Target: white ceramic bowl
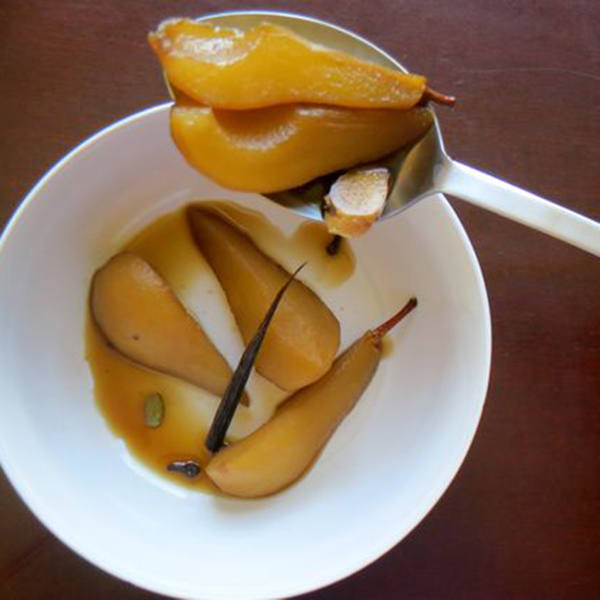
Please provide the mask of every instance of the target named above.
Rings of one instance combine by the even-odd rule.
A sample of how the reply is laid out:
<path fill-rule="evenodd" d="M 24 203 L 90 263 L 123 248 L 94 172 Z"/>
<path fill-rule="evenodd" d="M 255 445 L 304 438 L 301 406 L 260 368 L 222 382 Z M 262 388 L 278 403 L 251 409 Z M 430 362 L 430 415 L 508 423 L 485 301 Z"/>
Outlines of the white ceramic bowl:
<path fill-rule="evenodd" d="M 260 197 L 224 191 L 189 168 L 169 140 L 167 104 L 129 117 L 92 137 L 55 166 L 31 192 L 7 228 L 0 243 L 0 461 L 12 484 L 39 519 L 61 540 L 92 563 L 139 586 L 172 596 L 210 598 L 261 598 L 294 595 L 332 583 L 369 564 L 402 539 L 426 515 L 455 476 L 476 431 L 487 387 L 490 359 L 490 320 L 484 284 L 471 244 L 450 206 L 442 197 L 432 198 L 381 225 L 354 243 L 359 269 L 345 286 L 325 292 L 325 298 L 343 322 L 343 344 L 395 312 L 411 293 L 419 298 L 419 307 L 393 335 L 396 350 L 385 360 L 358 407 L 341 426 L 310 473 L 291 489 L 268 499 L 249 501 L 216 498 L 168 486 L 130 458 L 121 442 L 112 435 L 95 405 L 92 380 L 84 355 L 84 320 L 90 274 L 137 229 L 157 216 L 197 198 L 227 198 L 250 204 L 288 232 L 299 224 L 300 218 Z"/>

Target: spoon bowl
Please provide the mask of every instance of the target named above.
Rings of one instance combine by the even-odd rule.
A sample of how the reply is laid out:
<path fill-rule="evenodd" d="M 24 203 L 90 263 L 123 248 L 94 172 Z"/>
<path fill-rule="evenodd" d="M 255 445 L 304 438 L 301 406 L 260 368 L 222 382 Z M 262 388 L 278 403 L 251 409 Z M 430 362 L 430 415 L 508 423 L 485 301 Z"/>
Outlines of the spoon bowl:
<path fill-rule="evenodd" d="M 359 59 L 404 72 L 409 72 L 401 64 L 384 51 L 360 36 L 336 25 L 314 18 L 291 13 L 264 11 L 235 11 L 200 17 L 199 21 L 209 21 L 215 24 L 245 30 L 256 26 L 265 21 L 280 25 L 317 44 L 349 54 Z M 390 170 L 393 183 L 392 191 L 383 213 L 383 219 L 395 214 L 415 200 L 407 195 L 413 190 L 407 183 L 410 179 L 410 171 L 414 171 L 417 164 L 422 175 L 427 176 L 427 168 L 422 158 L 431 152 L 431 147 L 436 145 L 442 148 L 441 134 L 434 111 L 431 107 L 434 118 L 434 126 L 420 141 L 396 152 L 384 161 Z M 265 194 L 268 198 L 308 219 L 319 221 L 323 221 L 322 203 L 324 194 L 327 190 L 328 178 L 324 177 L 301 187 L 281 192 Z M 170 94 L 174 98 L 174 93 L 165 77 Z"/>

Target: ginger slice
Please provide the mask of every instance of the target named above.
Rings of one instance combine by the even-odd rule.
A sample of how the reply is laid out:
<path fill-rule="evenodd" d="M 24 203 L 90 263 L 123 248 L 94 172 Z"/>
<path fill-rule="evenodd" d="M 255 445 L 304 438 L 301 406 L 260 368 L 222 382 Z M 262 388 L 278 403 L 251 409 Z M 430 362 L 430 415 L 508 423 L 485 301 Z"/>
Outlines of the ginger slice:
<path fill-rule="evenodd" d="M 325 223 L 330 233 L 346 237 L 354 237 L 364 234 L 382 214 L 389 192 L 390 174 L 387 168 L 370 166 L 353 169 L 341 175 L 334 183 L 325 199 L 325 208 L 324 217 Z"/>

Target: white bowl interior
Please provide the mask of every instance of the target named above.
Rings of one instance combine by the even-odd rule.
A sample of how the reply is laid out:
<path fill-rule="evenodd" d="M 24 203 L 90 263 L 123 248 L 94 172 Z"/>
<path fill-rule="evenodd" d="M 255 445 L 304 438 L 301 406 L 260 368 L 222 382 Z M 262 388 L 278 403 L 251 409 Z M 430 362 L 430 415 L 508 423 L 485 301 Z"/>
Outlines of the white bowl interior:
<path fill-rule="evenodd" d="M 484 285 L 475 256 L 457 218 L 443 197 L 431 198 L 399 216 L 377 225 L 373 232 L 353 243 L 359 265 L 353 278 L 338 289 L 326 290 L 324 297 L 342 321 L 344 343 L 393 314 L 412 293 L 420 299 L 417 311 L 393 333 L 394 353 L 383 361 L 374 381 L 356 409 L 342 425 L 311 472 L 288 491 L 267 499 L 248 501 L 218 499 L 167 485 L 130 459 L 122 443 L 112 435 L 95 405 L 92 380 L 84 355 L 84 323 L 90 275 L 143 224 L 193 199 L 233 199 L 259 209 L 287 232 L 299 225 L 300 218 L 260 197 L 223 191 L 188 167 L 169 140 L 167 105 L 136 115 L 94 137 L 61 163 L 35 188 L 5 233 L 0 250 L 0 407 L 0 460 L 10 479 L 37 516 L 65 543 L 105 570 L 148 589 L 180 597 L 239 598 L 285 596 L 313 589 L 348 575 L 374 560 L 408 533 L 436 502 L 458 469 L 477 426 L 487 386 L 490 354 L 490 324 Z"/>

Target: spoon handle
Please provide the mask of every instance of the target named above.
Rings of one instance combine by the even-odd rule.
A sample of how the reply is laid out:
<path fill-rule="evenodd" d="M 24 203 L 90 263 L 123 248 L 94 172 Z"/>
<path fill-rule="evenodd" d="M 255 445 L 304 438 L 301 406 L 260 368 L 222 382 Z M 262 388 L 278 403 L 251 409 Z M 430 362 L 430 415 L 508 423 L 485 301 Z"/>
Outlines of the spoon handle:
<path fill-rule="evenodd" d="M 449 159 L 444 162 L 438 181 L 439 191 L 450 194 L 505 217 L 543 232 L 600 257 L 600 223 L 558 205 L 492 176 L 455 161 Z"/>

